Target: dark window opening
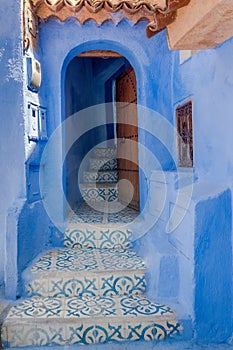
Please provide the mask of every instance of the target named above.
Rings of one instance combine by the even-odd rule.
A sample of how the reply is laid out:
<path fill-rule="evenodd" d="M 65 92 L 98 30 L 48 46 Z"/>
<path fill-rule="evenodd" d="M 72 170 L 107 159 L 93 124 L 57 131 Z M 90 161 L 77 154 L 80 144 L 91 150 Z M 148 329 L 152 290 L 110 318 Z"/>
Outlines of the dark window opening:
<path fill-rule="evenodd" d="M 176 113 L 177 133 L 178 139 L 178 154 L 179 160 L 178 158 L 179 166 L 182 167 L 193 167 L 193 139 L 192 116 L 192 112 L 193 108 L 192 105 L 192 101 L 189 101 L 184 104 L 178 107 L 177 106 Z"/>

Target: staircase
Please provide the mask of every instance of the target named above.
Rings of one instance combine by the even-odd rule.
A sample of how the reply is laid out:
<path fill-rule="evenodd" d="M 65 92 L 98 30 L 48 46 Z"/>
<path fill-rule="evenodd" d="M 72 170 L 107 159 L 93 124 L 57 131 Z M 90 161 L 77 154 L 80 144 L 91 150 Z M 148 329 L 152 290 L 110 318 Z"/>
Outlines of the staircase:
<path fill-rule="evenodd" d="M 95 149 L 95 156 L 90 162 L 90 169 L 84 173 L 84 181 L 80 188 L 86 201 L 67 219 L 67 227 L 64 237 L 64 247 L 52 250 L 38 257 L 23 273 L 23 279 L 25 291 L 24 297 L 11 307 L 3 323 L 2 330 L 2 341 L 5 347 L 49 346 L 82 345 L 101 343 L 144 340 L 161 340 L 180 333 L 181 329 L 175 314 L 170 307 L 153 302 L 146 297 L 145 263 L 131 247 L 132 232 L 127 224 L 136 218 L 137 213 L 129 208 L 122 209 L 117 201 L 117 170 L 114 149 Z M 108 211 L 110 202 L 115 205 Z M 98 211 L 94 206 L 98 202 Z"/>
<path fill-rule="evenodd" d="M 116 148 L 95 148 L 94 151 L 94 155 L 89 160 L 90 170 L 84 172 L 84 182 L 80 184 L 80 188 L 83 199 L 87 202 L 94 201 L 100 201 L 109 202 L 116 201 L 118 194 L 117 184 L 118 176 L 117 169 Z"/>

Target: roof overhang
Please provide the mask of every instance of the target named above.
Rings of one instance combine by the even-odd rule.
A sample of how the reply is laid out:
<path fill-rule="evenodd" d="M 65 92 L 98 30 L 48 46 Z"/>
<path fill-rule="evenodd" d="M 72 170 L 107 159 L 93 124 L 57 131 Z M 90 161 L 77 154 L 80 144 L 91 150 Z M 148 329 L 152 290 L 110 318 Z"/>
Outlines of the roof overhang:
<path fill-rule="evenodd" d="M 24 23 L 24 48 L 26 48 L 30 45 L 36 46 L 38 31 L 38 24 L 42 21 L 47 21 L 50 17 L 54 17 L 63 22 L 69 18 L 74 18 L 81 24 L 82 24 L 89 20 L 94 20 L 99 26 L 106 21 L 110 21 L 117 24 L 124 19 L 129 19 L 135 24 L 136 24 L 143 20 L 148 22 L 146 31 L 149 38 L 164 29 L 176 19 L 177 10 L 187 5 L 191 0 L 25 0 L 24 15 L 25 20 Z"/>
<path fill-rule="evenodd" d="M 187 6 L 177 11 L 177 16 L 174 22 L 167 26 L 167 32 L 169 47 L 173 50 L 196 50 L 212 48 L 218 45 L 233 36 L 233 0 L 191 0 Z"/>

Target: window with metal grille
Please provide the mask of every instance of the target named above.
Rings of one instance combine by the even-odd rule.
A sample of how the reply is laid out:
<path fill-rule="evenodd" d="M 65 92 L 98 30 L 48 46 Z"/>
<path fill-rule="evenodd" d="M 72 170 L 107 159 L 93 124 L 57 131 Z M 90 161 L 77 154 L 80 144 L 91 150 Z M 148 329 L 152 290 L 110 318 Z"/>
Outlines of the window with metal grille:
<path fill-rule="evenodd" d="M 192 112 L 193 108 L 192 105 L 192 101 L 189 101 L 184 104 L 180 106 L 177 107 L 176 112 L 177 133 L 178 141 L 178 146 L 179 166 L 182 167 L 193 167 L 193 141 L 192 118 Z"/>

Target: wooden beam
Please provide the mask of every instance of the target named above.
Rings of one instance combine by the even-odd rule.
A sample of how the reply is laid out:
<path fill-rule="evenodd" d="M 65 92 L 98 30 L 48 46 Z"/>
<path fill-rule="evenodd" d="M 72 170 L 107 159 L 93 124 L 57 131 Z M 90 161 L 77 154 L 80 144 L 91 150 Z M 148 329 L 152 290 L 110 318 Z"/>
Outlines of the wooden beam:
<path fill-rule="evenodd" d="M 233 0 L 191 0 L 187 6 L 178 10 L 176 19 L 174 22 L 167 26 L 167 35 L 169 48 L 172 50 L 196 50 L 212 48 L 218 45 L 233 36 Z"/>
<path fill-rule="evenodd" d="M 99 58 L 111 57 L 123 57 L 122 55 L 118 53 L 113 51 L 103 50 L 89 50 L 91 51 L 86 51 L 79 54 L 77 57 L 91 57 L 96 58 L 101 57 Z"/>

